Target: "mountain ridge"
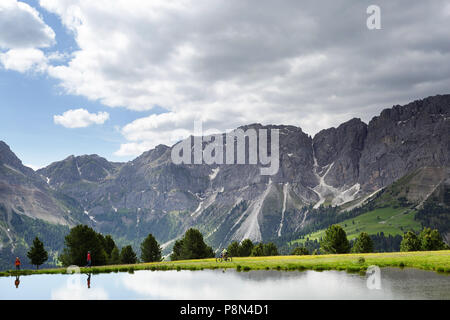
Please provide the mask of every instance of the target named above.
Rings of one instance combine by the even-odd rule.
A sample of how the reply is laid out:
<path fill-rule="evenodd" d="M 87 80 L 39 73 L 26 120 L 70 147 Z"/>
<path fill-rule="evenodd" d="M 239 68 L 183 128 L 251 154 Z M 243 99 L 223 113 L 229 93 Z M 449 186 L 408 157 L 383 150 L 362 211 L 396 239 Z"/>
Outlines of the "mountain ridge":
<path fill-rule="evenodd" d="M 297 231 L 308 223 L 308 207 L 335 206 L 361 199 L 389 185 L 416 169 L 426 167 L 450 167 L 450 145 L 448 132 L 450 116 L 450 95 L 438 95 L 385 109 L 366 124 L 358 118 L 353 118 L 335 127 L 322 130 L 312 137 L 296 126 L 251 124 L 239 127 L 243 130 L 251 128 L 280 129 L 280 169 L 274 176 L 260 176 L 259 165 L 209 165 L 173 164 L 170 157 L 173 146 L 159 145 L 130 161 L 122 163 L 111 162 L 98 155 L 69 156 L 35 172 L 31 168 L 26 169 L 5 143 L 0 142 L 0 177 L 0 182 L 10 188 L 22 179 L 20 173 L 31 179 L 30 183 L 47 197 L 48 203 L 54 203 L 55 216 L 64 217 L 58 220 L 34 214 L 33 204 L 21 206 L 25 214 L 69 226 L 79 222 L 87 223 L 99 231 L 130 241 L 142 238 L 151 231 L 160 242 L 169 242 L 178 237 L 189 227 L 196 227 L 206 234 L 205 238 L 215 246 L 221 247 L 233 240 L 249 239 L 260 241 Z M 8 209 L 20 213 L 13 200 L 2 198 L 0 193 L 0 200 Z M 6 166 L 14 168 L 21 173 L 14 172 Z M 20 188 L 10 192 L 20 192 Z"/>

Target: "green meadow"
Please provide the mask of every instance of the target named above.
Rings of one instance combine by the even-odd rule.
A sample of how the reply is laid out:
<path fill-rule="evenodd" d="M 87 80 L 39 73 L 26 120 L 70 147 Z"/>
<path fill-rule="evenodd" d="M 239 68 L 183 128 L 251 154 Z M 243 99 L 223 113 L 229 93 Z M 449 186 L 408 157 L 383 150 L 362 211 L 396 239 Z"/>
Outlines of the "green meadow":
<path fill-rule="evenodd" d="M 411 230 L 418 231 L 422 228 L 420 223 L 414 219 L 415 211 L 410 209 L 386 207 L 374 210 L 360 215 L 354 218 L 351 218 L 338 223 L 346 232 L 349 240 L 354 239 L 362 232 L 366 232 L 370 235 L 383 232 L 386 235 L 402 235 L 407 231 Z M 292 241 L 291 244 L 305 242 L 308 237 L 311 240 L 320 240 L 320 238 L 324 237 L 326 228 L 306 235 L 305 234 L 304 238 Z"/>
<path fill-rule="evenodd" d="M 415 268 L 450 274 L 450 250 L 436 251 L 401 252 L 354 254 L 318 255 L 296 256 L 245 257 L 239 258 L 234 258 L 232 262 L 217 262 L 213 259 L 184 260 L 176 261 L 167 261 L 152 263 L 145 263 L 125 265 L 120 265 L 100 266 L 88 268 L 81 268 L 81 273 L 91 273 L 96 274 L 100 273 L 123 272 L 127 272 L 132 273 L 139 270 L 149 270 L 153 271 L 166 270 L 194 270 L 215 269 L 232 268 L 238 271 L 263 270 L 278 270 L 283 271 L 300 270 L 314 270 L 318 271 L 329 270 L 341 270 L 351 272 L 364 272 L 369 266 L 374 265 L 381 267 Z M 37 274 L 66 274 L 66 268 L 56 268 L 52 269 L 12 271 L 0 272 L 0 276 L 28 275 Z"/>

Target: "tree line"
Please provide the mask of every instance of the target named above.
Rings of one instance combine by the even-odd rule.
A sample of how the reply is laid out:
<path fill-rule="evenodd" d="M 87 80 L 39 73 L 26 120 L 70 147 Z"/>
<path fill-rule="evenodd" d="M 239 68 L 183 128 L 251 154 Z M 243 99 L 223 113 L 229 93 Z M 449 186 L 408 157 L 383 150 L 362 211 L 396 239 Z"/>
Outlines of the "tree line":
<path fill-rule="evenodd" d="M 259 243 L 255 244 L 249 239 L 244 239 L 240 244 L 236 241 L 231 242 L 227 248 L 227 251 L 230 256 L 235 257 L 261 256 L 275 256 L 279 254 L 277 246 L 273 242 L 265 243 Z"/>
<path fill-rule="evenodd" d="M 86 256 L 89 251 L 91 255 L 92 266 L 93 265 L 133 264 L 140 261 L 147 262 L 157 262 L 162 260 L 161 248 L 153 235 L 149 234 L 143 241 L 140 246 L 141 252 L 140 260 L 138 258 L 131 245 L 127 245 L 119 249 L 111 235 L 104 236 L 86 225 L 78 225 L 70 230 L 69 234 L 65 238 L 65 247 L 59 259 L 64 266 L 75 265 L 82 266 L 86 264 Z"/>
<path fill-rule="evenodd" d="M 111 235 L 104 236 L 86 225 L 78 225 L 70 230 L 64 241 L 65 247 L 59 258 L 64 266 L 74 265 L 85 266 L 87 253 L 90 252 L 92 265 L 97 266 L 101 265 L 130 264 L 141 262 L 158 262 L 162 260 L 161 247 L 153 235 L 149 234 L 140 245 L 141 253 L 140 260 L 130 244 L 119 249 Z M 345 230 L 339 225 L 335 224 L 328 227 L 325 232 L 325 236 L 318 242 L 320 249 L 315 248 L 312 252 L 305 246 L 296 246 L 289 254 L 294 255 L 323 254 L 364 253 L 374 252 L 374 240 L 381 235 L 370 236 L 365 232 L 361 232 L 355 241 L 349 241 Z M 172 253 L 170 257 L 172 261 L 179 260 L 211 258 L 215 256 L 213 249 L 205 243 L 203 236 L 199 230 L 192 228 L 187 230 L 183 237 L 175 242 Z M 425 228 L 418 234 L 410 230 L 405 233 L 400 243 L 400 251 L 428 251 L 449 249 L 448 245 L 444 243 L 442 237 L 437 229 Z M 274 256 L 279 255 L 277 246 L 272 242 L 255 244 L 248 238 L 240 242 L 234 241 L 227 246 L 227 254 L 233 257 L 264 256 Z M 40 238 L 36 237 L 27 255 L 33 265 L 39 268 L 49 257 Z"/>
<path fill-rule="evenodd" d="M 361 232 L 355 241 L 349 241 L 345 230 L 339 225 L 335 224 L 326 228 L 325 235 L 320 241 L 320 253 L 327 254 L 361 253 L 369 253 L 374 252 L 374 239 L 380 239 L 380 234 L 375 237 L 370 236 L 365 232 Z M 425 228 L 418 234 L 412 231 L 409 231 L 405 233 L 400 243 L 400 251 L 425 251 L 446 250 L 450 249 L 448 245 L 443 241 L 442 237 L 437 229 Z M 293 250 L 291 254 L 296 254 L 301 255 L 306 254 L 310 254 L 309 250 L 304 246 L 298 246 Z M 313 253 L 318 254 L 317 249 Z M 397 237 L 393 237 L 393 239 L 398 239 Z"/>

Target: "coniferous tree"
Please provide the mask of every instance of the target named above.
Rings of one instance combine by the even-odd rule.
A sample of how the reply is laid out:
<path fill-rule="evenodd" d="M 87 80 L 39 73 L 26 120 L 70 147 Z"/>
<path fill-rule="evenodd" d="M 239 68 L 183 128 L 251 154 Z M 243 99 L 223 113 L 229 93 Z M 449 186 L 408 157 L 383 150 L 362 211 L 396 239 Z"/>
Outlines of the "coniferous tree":
<path fill-rule="evenodd" d="M 338 254 L 344 253 L 348 253 L 350 250 L 350 245 L 346 233 L 343 228 L 339 225 L 331 225 L 325 232 L 325 236 L 320 243 L 320 248 L 323 252 L 331 254 L 339 253 Z"/>
<path fill-rule="evenodd" d="M 278 254 L 278 249 L 274 243 L 272 242 L 268 242 L 270 243 L 264 244 L 264 256 L 277 256 Z"/>
<path fill-rule="evenodd" d="M 239 255 L 239 243 L 237 241 L 233 241 L 228 247 L 227 249 L 228 255 L 234 257 L 238 257 Z"/>
<path fill-rule="evenodd" d="M 141 260 L 144 262 L 157 262 L 161 261 L 161 248 L 160 246 L 152 234 L 149 234 L 146 238 L 141 244 Z"/>
<path fill-rule="evenodd" d="M 182 239 L 175 241 L 175 242 L 172 253 L 169 258 L 173 261 L 182 259 L 182 255 L 183 239 Z"/>
<path fill-rule="evenodd" d="M 241 243 L 239 247 L 239 256 L 242 257 L 247 257 L 251 255 L 254 245 L 252 241 L 249 239 L 244 239 Z"/>
<path fill-rule="evenodd" d="M 104 248 L 104 243 L 105 239 L 101 235 L 91 228 L 86 225 L 78 225 L 71 229 L 69 233 L 65 238 L 65 244 L 66 246 L 59 258 L 64 266 L 73 265 L 83 266 L 86 265 L 86 258 L 89 250 L 91 253 L 92 265 L 106 265 L 108 257 Z"/>
<path fill-rule="evenodd" d="M 28 250 L 27 256 L 30 260 L 32 265 L 36 265 L 37 270 L 41 264 L 48 260 L 48 254 L 44 247 L 43 243 L 40 241 L 38 237 L 37 237 L 33 240 L 33 244 L 29 251 Z"/>
<path fill-rule="evenodd" d="M 120 262 L 123 264 L 133 264 L 137 263 L 137 258 L 136 254 L 133 250 L 131 245 L 126 245 L 128 246 L 123 247 L 120 254 Z"/>
<path fill-rule="evenodd" d="M 104 238 L 104 248 L 106 253 L 108 257 L 109 260 L 111 257 L 112 252 L 116 245 L 111 235 L 106 235 Z"/>
<path fill-rule="evenodd" d="M 356 241 L 352 249 L 352 252 L 359 253 L 368 253 L 373 252 L 373 242 L 371 237 L 365 232 L 361 232 Z"/>
<path fill-rule="evenodd" d="M 192 229 L 187 230 L 184 236 L 181 240 L 176 241 L 174 247 L 173 252 L 171 255 L 171 260 L 192 259 L 200 259 L 205 258 L 214 257 L 214 253 L 213 249 L 204 242 L 203 236 L 198 229 L 190 228 Z"/>
<path fill-rule="evenodd" d="M 117 246 L 115 246 L 112 251 L 111 254 L 111 256 L 109 260 L 109 264 L 115 265 L 116 264 L 120 264 L 120 254 L 119 250 Z"/>

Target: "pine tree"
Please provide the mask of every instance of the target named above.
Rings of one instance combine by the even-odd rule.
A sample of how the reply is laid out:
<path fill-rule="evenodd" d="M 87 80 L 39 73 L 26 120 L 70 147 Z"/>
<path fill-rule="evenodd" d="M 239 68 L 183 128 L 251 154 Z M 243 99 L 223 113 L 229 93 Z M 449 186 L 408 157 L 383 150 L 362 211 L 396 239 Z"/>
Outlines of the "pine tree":
<path fill-rule="evenodd" d="M 32 265 L 36 265 L 37 269 L 48 259 L 48 254 L 44 247 L 43 243 L 40 241 L 38 237 L 36 237 L 33 241 L 33 245 L 30 249 L 27 254 L 27 256 L 30 260 Z"/>
<path fill-rule="evenodd" d="M 254 245 L 250 239 L 244 239 L 241 243 L 239 247 L 239 256 L 242 257 L 247 257 L 251 255 Z"/>
<path fill-rule="evenodd" d="M 116 246 L 116 245 L 111 235 L 106 235 L 104 239 L 104 248 L 108 258 L 109 260 L 111 257 L 111 255 L 113 250 Z"/>
<path fill-rule="evenodd" d="M 104 248 L 105 238 L 87 225 L 78 225 L 71 229 L 69 234 L 65 238 L 65 244 L 66 246 L 59 258 L 64 266 L 75 265 L 82 266 L 86 265 L 87 252 L 91 251 L 92 265 L 105 265 L 108 258 Z"/>
<path fill-rule="evenodd" d="M 278 249 L 274 243 L 272 242 L 268 242 L 270 243 L 264 244 L 264 256 L 277 256 L 278 254 Z"/>
<path fill-rule="evenodd" d="M 239 243 L 237 241 L 233 241 L 228 247 L 227 249 L 228 255 L 232 257 L 236 257 L 239 256 Z"/>
<path fill-rule="evenodd" d="M 109 260 L 109 264 L 113 265 L 120 264 L 120 254 L 119 250 L 117 246 L 115 246 L 111 252 L 111 256 Z"/>
<path fill-rule="evenodd" d="M 320 248 L 323 252 L 333 254 L 337 253 L 339 254 L 344 253 L 348 253 L 350 250 L 350 245 L 346 233 L 343 228 L 339 225 L 332 225 L 326 230 L 325 235 L 320 244 Z"/>
<path fill-rule="evenodd" d="M 181 240 L 176 240 L 173 249 L 171 256 L 170 254 L 170 259 L 173 261 L 182 259 L 182 255 L 183 239 L 179 239 Z"/>
<path fill-rule="evenodd" d="M 127 246 L 123 247 L 120 254 L 120 262 L 123 264 L 133 264 L 137 263 L 137 257 L 130 244 Z"/>
<path fill-rule="evenodd" d="M 141 260 L 144 262 L 157 262 L 161 261 L 161 248 L 160 246 L 152 234 L 149 234 L 143 242 L 142 241 L 141 248 Z"/>
<path fill-rule="evenodd" d="M 356 241 L 352 249 L 352 252 L 359 253 L 369 253 L 373 252 L 373 242 L 370 236 L 365 232 L 361 232 Z"/>
<path fill-rule="evenodd" d="M 214 253 L 213 249 L 204 242 L 203 236 L 198 229 L 190 228 L 192 229 L 187 230 L 183 238 L 176 241 L 171 256 L 171 260 L 192 259 L 198 259 L 214 257 Z"/>

